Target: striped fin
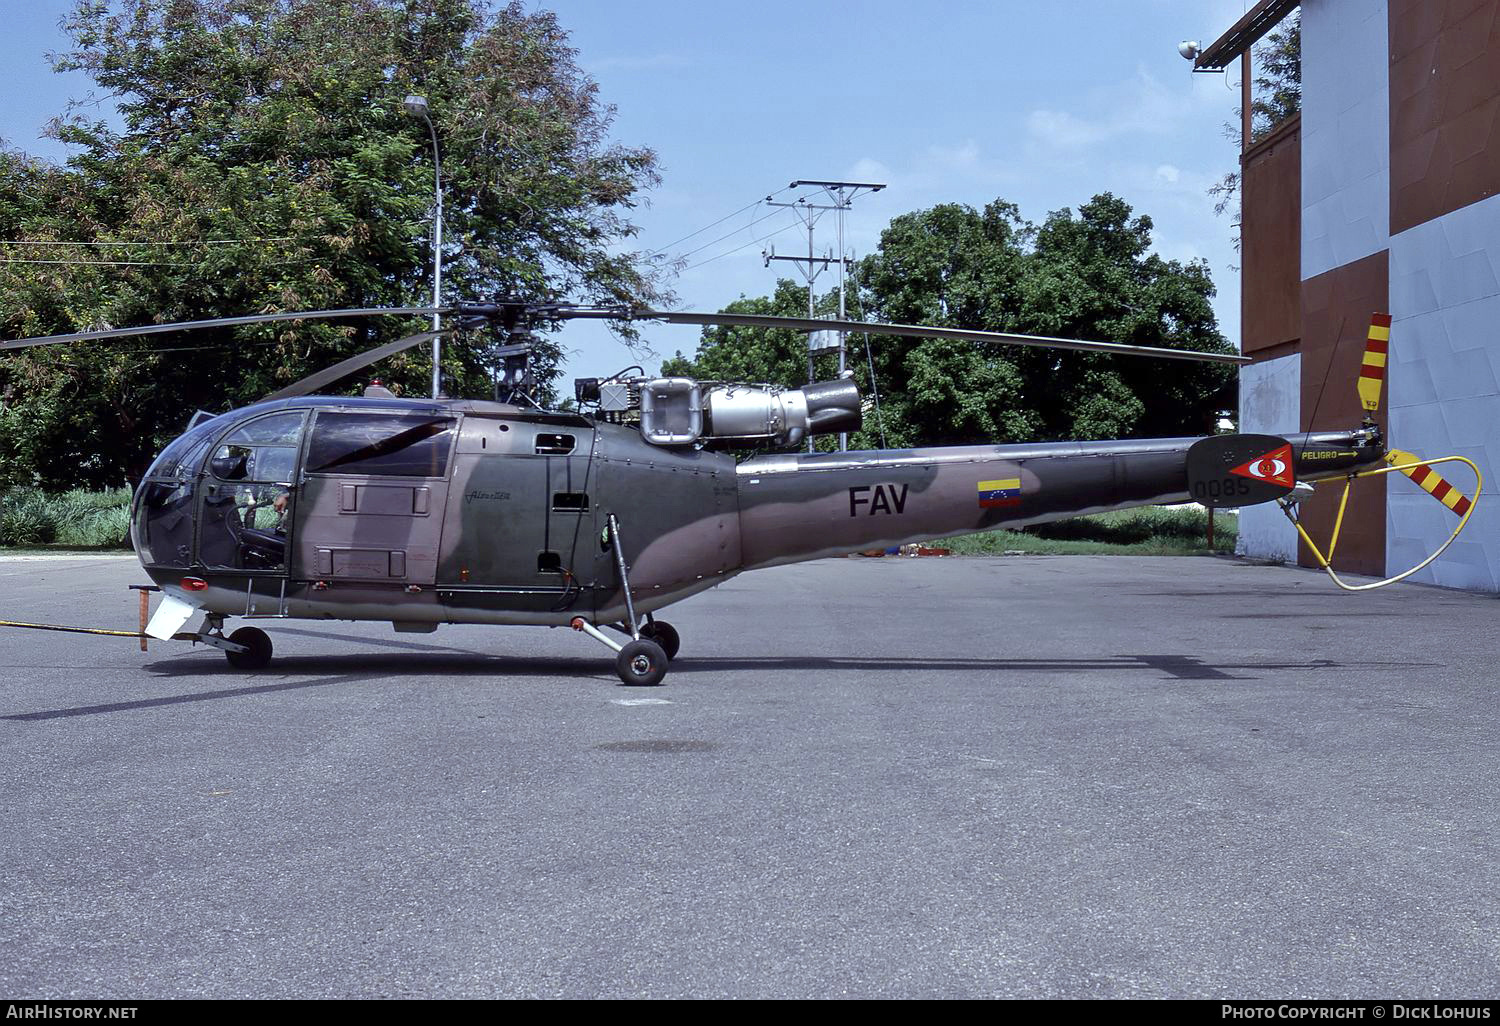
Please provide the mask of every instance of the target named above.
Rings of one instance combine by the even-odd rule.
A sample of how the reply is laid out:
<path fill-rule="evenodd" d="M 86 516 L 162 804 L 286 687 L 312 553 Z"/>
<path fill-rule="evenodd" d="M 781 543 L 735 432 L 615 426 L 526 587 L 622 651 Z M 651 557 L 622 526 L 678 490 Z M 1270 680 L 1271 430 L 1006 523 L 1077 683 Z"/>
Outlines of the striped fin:
<path fill-rule="evenodd" d="M 1379 410 L 1382 389 L 1385 379 L 1392 318 L 1389 314 L 1375 313 L 1372 317 L 1357 387 L 1364 410 L 1371 414 Z"/>
<path fill-rule="evenodd" d="M 1457 515 L 1462 516 L 1466 514 L 1472 504 L 1471 500 L 1451 485 L 1429 466 L 1403 467 L 1400 472 L 1408 477 Z M 1393 449 L 1386 452 L 1385 461 L 1392 466 L 1414 463 L 1421 458 L 1409 452 Z"/>

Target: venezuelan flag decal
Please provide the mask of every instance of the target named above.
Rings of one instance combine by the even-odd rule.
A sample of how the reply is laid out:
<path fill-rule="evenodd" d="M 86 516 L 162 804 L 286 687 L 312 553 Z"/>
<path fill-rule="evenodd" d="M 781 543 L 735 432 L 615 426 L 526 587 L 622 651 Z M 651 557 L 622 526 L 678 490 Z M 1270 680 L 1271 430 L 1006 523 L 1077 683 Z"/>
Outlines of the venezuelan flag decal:
<path fill-rule="evenodd" d="M 978 482 L 978 499 L 980 508 L 998 508 L 1016 506 L 1021 504 L 1021 481 L 1018 477 Z"/>

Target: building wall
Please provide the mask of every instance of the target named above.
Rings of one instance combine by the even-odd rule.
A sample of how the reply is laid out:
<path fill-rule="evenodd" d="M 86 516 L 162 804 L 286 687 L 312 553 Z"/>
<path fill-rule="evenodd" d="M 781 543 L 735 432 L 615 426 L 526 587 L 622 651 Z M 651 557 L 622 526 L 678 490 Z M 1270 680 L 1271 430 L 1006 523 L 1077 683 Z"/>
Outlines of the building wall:
<path fill-rule="evenodd" d="M 1391 0 L 1389 17 L 1392 169 L 1390 270 L 1393 325 L 1388 376 L 1391 444 L 1425 456 L 1462 455 L 1474 460 L 1486 474 L 1500 473 L 1500 200 L 1500 18 L 1500 0 Z M 1500 591 L 1500 497 L 1488 487 L 1467 530 L 1447 552 L 1415 580 L 1480 590 Z M 1452 533 L 1455 515 L 1408 482 L 1391 477 L 1387 531 L 1389 570 L 1397 573 L 1425 559 Z M 1437 469 L 1456 487 L 1472 495 L 1472 475 L 1447 464 Z"/>
<path fill-rule="evenodd" d="M 1495 195 L 1500 189 L 1500 5 L 1490 0 L 1390 0 L 1391 211 L 1392 231 L 1400 232 Z"/>
<path fill-rule="evenodd" d="M 1364 419 L 1355 388 L 1371 313 L 1389 310 L 1388 274 L 1390 167 L 1388 0 L 1306 0 L 1302 5 L 1303 99 L 1302 103 L 1301 390 L 1300 428 L 1304 430 L 1354 429 Z M 1386 549 L 1386 481 L 1380 479 L 1357 484 L 1334 560 L 1336 569 L 1377 576 L 1384 572 Z M 1331 532 L 1341 487 L 1325 484 L 1303 504 L 1303 521 L 1310 534 L 1325 550 Z M 1317 565 L 1304 544 L 1299 558 L 1303 565 Z"/>
<path fill-rule="evenodd" d="M 1500 473 L 1500 278 L 1500 199 L 1497 195 L 1397 234 L 1391 246 L 1392 338 L 1388 382 L 1391 444 L 1423 456 L 1462 455 L 1475 461 L 1488 476 Z M 1436 563 L 1413 578 L 1426 582 L 1487 591 L 1500 590 L 1500 496 L 1490 484 L 1464 534 Z M 1420 562 L 1449 536 L 1455 525 L 1454 515 L 1415 486 L 1392 475 L 1388 519 L 1388 566 L 1396 573 Z M 1472 497 L 1472 473 L 1465 468 L 1446 465 L 1436 468 L 1453 485 Z"/>
<path fill-rule="evenodd" d="M 1302 118 L 1302 276 L 1307 279 L 1386 249 L 1389 235 L 1390 155 L 1388 16 L 1386 0 L 1305 0 L 1302 4 L 1303 101 Z"/>
<path fill-rule="evenodd" d="M 1298 340 L 1278 343 L 1271 336 L 1287 334 L 1284 314 L 1247 301 L 1256 282 L 1275 288 L 1270 272 L 1255 261 L 1253 233 L 1272 246 L 1290 216 L 1274 208 L 1285 196 L 1255 192 L 1252 161 L 1246 161 L 1246 207 L 1246 219 L 1245 351 L 1262 361 L 1242 370 L 1241 413 L 1243 429 L 1285 434 L 1290 411 L 1301 430 L 1354 428 L 1364 416 L 1355 397 L 1355 380 L 1371 312 L 1389 311 L 1393 319 L 1383 425 L 1390 445 L 1428 456 L 1463 455 L 1500 476 L 1500 0 L 1304 0 L 1302 7 L 1301 223 Z M 1450 536 L 1456 516 L 1399 474 L 1358 484 L 1336 564 L 1344 569 L 1380 575 L 1400 573 L 1424 559 Z M 1471 589 L 1500 591 L 1500 495 L 1488 487 L 1465 534 L 1416 580 Z M 1242 514 L 1241 548 L 1247 555 L 1273 555 L 1286 544 L 1271 510 Z M 1303 505 L 1303 520 L 1316 539 L 1326 540 L 1339 490 L 1324 486 Z M 1472 476 L 1450 465 L 1438 470 L 1466 495 L 1473 492 Z"/>
<path fill-rule="evenodd" d="M 1266 138 L 1256 143 L 1242 160 L 1242 352 L 1250 357 L 1280 357 L 1295 352 L 1301 333 L 1300 283 L 1301 279 L 1301 165 L 1300 118 L 1293 116 L 1281 124 Z M 1296 416 L 1287 421 L 1289 431 L 1297 423 Z"/>
<path fill-rule="evenodd" d="M 1360 427 L 1366 416 L 1358 396 L 1357 385 L 1372 313 L 1389 310 L 1388 252 L 1384 250 L 1305 280 L 1302 284 L 1303 327 L 1300 411 L 1303 431 L 1353 430 Z M 1386 480 L 1382 477 L 1356 481 L 1333 561 L 1336 570 L 1381 577 L 1386 566 Z M 1302 520 L 1312 538 L 1326 554 L 1342 492 L 1342 484 L 1328 483 L 1318 486 L 1315 495 L 1303 501 Z M 1304 543 L 1300 563 L 1309 567 L 1319 565 Z M 1375 420 L 1383 429 L 1388 408 L 1386 403 Z"/>
<path fill-rule="evenodd" d="M 1240 430 L 1246 433 L 1261 433 L 1287 437 L 1295 431 L 1300 421 L 1301 359 L 1299 353 L 1266 360 L 1243 367 L 1240 373 Z M 1275 504 L 1263 504 L 1244 508 L 1239 512 L 1237 554 L 1250 557 L 1295 562 L 1298 554 L 1298 538 L 1294 528 Z"/>

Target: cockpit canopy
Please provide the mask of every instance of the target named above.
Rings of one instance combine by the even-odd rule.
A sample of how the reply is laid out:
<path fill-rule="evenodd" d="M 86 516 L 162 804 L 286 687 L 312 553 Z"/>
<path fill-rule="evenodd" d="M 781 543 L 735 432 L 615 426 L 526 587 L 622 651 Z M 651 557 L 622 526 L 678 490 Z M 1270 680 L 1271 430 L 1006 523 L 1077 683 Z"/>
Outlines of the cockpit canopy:
<path fill-rule="evenodd" d="M 323 399 L 261 404 L 198 423 L 169 445 L 150 467 L 136 496 L 132 528 L 134 545 L 148 565 L 253 570 L 285 570 L 286 531 L 296 484 L 304 475 L 356 475 L 362 477 L 445 478 L 460 418 L 429 403 Z"/>

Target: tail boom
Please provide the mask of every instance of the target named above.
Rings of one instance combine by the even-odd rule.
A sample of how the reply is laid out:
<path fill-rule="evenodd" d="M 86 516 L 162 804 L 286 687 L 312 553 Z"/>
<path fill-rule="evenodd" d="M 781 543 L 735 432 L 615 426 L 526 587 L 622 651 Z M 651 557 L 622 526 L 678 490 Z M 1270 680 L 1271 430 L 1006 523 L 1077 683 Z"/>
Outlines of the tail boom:
<path fill-rule="evenodd" d="M 1187 453 L 1198 438 L 1178 438 L 1014 445 L 949 447 L 757 457 L 738 466 L 743 569 L 751 569 L 1000 528 L 1017 528 L 1080 515 L 1148 505 L 1190 502 L 1185 468 Z M 1299 476 L 1332 476 L 1379 461 L 1382 454 L 1353 432 L 1301 435 L 1293 442 Z"/>

